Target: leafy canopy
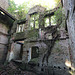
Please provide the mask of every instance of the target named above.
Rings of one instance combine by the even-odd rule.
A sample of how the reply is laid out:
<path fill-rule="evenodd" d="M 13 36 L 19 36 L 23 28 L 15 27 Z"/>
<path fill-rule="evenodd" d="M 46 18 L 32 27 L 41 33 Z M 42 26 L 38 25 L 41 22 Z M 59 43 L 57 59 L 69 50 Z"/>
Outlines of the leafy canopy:
<path fill-rule="evenodd" d="M 31 8 L 36 5 L 40 5 L 48 9 L 48 10 L 52 9 L 56 7 L 60 4 L 60 0 L 27 0 L 22 3 L 23 4 L 19 4 L 17 5 L 14 1 L 16 0 L 12 0 L 8 1 L 11 3 L 9 3 L 10 5 L 8 9 L 9 14 L 10 13 L 18 19 L 21 19 L 25 18 L 26 15 L 30 8 Z"/>

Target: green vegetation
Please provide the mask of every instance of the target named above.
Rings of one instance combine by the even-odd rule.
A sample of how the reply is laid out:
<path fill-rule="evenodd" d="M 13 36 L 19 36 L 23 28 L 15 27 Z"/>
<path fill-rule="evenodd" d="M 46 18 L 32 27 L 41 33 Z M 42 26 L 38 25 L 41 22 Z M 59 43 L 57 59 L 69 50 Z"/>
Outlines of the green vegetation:
<path fill-rule="evenodd" d="M 40 5 L 44 7 L 49 10 L 54 8 L 58 6 L 60 4 L 60 0 L 49 0 L 51 1 L 43 0 L 30 0 L 26 1 L 21 4 L 17 5 L 18 4 L 15 4 L 14 0 L 9 0 L 10 7 L 9 5 L 8 12 L 10 13 L 18 19 L 22 19 L 25 18 L 26 15 L 30 8 L 31 8 L 36 5 Z"/>
<path fill-rule="evenodd" d="M 61 6 L 55 13 L 55 15 L 52 19 L 52 21 L 58 25 L 64 26 L 65 24 L 65 15 L 62 13 L 64 10 L 63 11 Z"/>
<path fill-rule="evenodd" d="M 27 13 L 28 13 L 29 9 L 36 5 L 40 5 L 48 9 L 49 10 L 54 8 L 55 7 L 60 6 L 60 8 L 55 12 L 55 16 L 52 16 L 51 19 L 51 24 L 53 25 L 57 25 L 55 24 L 60 25 L 61 23 L 63 27 L 65 24 L 65 17 L 63 13 L 62 15 L 62 10 L 63 12 L 61 5 L 60 0 L 53 0 L 55 4 L 55 5 L 51 7 L 50 4 L 52 3 L 48 3 L 50 2 L 44 0 L 40 0 L 36 1 L 32 0 L 32 2 L 29 0 L 28 1 L 18 5 L 15 4 L 14 0 L 10 0 L 10 5 L 8 9 L 9 12 L 18 19 L 24 19 L 25 18 Z M 39 28 L 38 23 L 39 25 L 38 17 L 40 17 L 36 14 L 34 15 L 32 15 L 30 21 L 30 26 L 32 30 L 33 28 L 34 22 L 35 24 L 35 28 L 38 29 Z M 46 19 L 45 20 L 46 26 L 49 26 L 49 20 L 48 19 L 50 18 Z M 43 24 L 42 21 L 40 24 L 44 25 Z M 52 0 L 51 2 L 53 3 Z M 35 23 L 34 21 L 35 19 Z"/>
<path fill-rule="evenodd" d="M 29 63 L 33 63 L 37 64 L 38 62 L 38 58 L 34 58 L 32 59 L 31 59 Z"/>
<path fill-rule="evenodd" d="M 14 16 L 18 19 L 24 19 L 29 9 L 27 6 L 28 2 L 27 3 L 23 2 L 25 3 L 18 5 L 15 4 L 14 0 L 10 0 L 10 6 L 8 8 L 8 12 Z"/>

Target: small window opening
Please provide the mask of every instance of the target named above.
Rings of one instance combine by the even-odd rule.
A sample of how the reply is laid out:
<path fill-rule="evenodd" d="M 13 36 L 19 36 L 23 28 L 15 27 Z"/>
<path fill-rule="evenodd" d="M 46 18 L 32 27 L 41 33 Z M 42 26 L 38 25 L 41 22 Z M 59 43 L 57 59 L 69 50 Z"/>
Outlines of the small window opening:
<path fill-rule="evenodd" d="M 32 47 L 32 53 L 31 58 L 34 59 L 32 58 L 37 58 L 39 55 L 39 48 L 35 46 L 36 47 Z"/>
<path fill-rule="evenodd" d="M 36 12 L 35 14 L 31 15 L 30 19 L 30 23 L 28 24 L 30 24 L 30 28 L 33 29 L 38 29 L 39 27 L 38 18 L 39 20 L 39 16 Z"/>
<path fill-rule="evenodd" d="M 49 17 L 45 18 L 45 27 L 48 27 L 49 25 Z"/>
<path fill-rule="evenodd" d="M 56 19 L 55 15 L 51 17 L 51 24 L 52 26 L 56 25 Z"/>

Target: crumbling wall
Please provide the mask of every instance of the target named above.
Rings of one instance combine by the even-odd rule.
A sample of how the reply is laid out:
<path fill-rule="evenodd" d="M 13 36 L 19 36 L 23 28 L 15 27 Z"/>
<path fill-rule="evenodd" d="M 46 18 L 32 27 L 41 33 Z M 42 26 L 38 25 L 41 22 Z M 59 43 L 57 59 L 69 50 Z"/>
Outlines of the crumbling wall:
<path fill-rule="evenodd" d="M 23 59 L 22 57 L 23 62 L 27 63 L 28 62 L 32 59 L 28 60 L 28 59 L 30 55 L 29 56 L 29 51 L 33 52 L 32 51 L 32 47 L 38 47 L 39 49 L 39 53 L 38 62 L 36 63 L 39 63 L 39 61 L 42 65 L 42 58 L 40 61 L 40 56 L 44 56 L 42 55 L 46 52 L 47 48 L 47 45 L 43 42 L 30 42 L 32 43 L 28 42 L 25 41 L 23 48 Z M 28 50 L 28 54 L 27 52 Z M 33 63 L 35 63 L 34 61 Z M 30 51 L 30 49 L 31 49 L 31 50 Z"/>
<path fill-rule="evenodd" d="M 7 49 L 8 45 L 7 46 L 8 42 L 8 37 L 7 39 L 8 32 L 8 28 L 5 24 L 1 23 L 0 24 L 0 59 L 2 62 L 5 61 L 7 53 Z M 7 9 L 9 5 L 8 4 L 8 0 L 0 0 L 0 7 L 1 7 L 6 10 L 7 10 Z"/>
<path fill-rule="evenodd" d="M 45 52 L 43 50 L 41 51 L 42 54 L 39 56 L 39 59 L 38 59 L 39 61 L 38 61 L 38 66 L 36 66 L 36 69 L 40 73 L 41 72 L 45 73 L 41 75 L 71 75 L 69 74 L 69 68 L 66 66 L 67 61 L 70 60 L 70 57 L 69 57 L 69 48 L 68 47 L 69 45 L 68 45 L 68 39 L 65 40 L 60 40 L 55 42 L 55 44 L 50 55 L 49 55 L 49 57 L 48 57 L 48 63 L 47 63 L 46 59 L 44 60 L 44 62 L 42 62 L 43 57 L 45 54 L 47 50 L 45 50 Z M 44 49 L 42 48 L 42 49 Z M 70 65 L 70 64 L 69 65 Z"/>
<path fill-rule="evenodd" d="M 68 68 L 66 65 L 67 61 L 71 59 L 70 58 L 69 54 L 70 56 L 69 51 L 69 44 L 68 39 L 66 35 L 66 30 L 65 32 L 64 28 L 61 28 L 59 31 L 60 36 L 59 40 L 56 41 L 54 46 L 53 46 L 52 50 L 50 50 L 48 51 L 52 51 L 51 52 L 50 54 L 49 52 L 49 56 L 47 59 L 47 57 L 44 58 L 44 56 L 47 55 L 48 52 L 47 53 L 48 49 L 48 47 L 46 43 L 38 40 L 38 43 L 36 39 L 36 41 L 33 39 L 25 40 L 23 48 L 23 59 L 22 57 L 23 62 L 28 63 L 28 61 L 29 63 L 32 61 L 32 59 L 30 59 L 30 62 L 29 61 L 28 58 L 28 57 L 30 54 L 29 55 L 29 50 L 34 46 L 38 46 L 39 50 L 39 57 L 37 58 L 38 60 L 35 59 L 33 62 L 34 65 L 35 61 L 37 61 L 36 66 L 35 65 L 36 71 L 42 72 L 40 71 L 44 72 L 47 70 L 45 69 L 49 69 L 47 68 L 51 69 L 51 66 L 53 70 L 52 71 L 55 69 L 56 69 L 54 73 L 57 74 L 59 73 L 60 74 L 58 75 L 62 74 L 60 75 L 63 75 L 63 74 L 64 70 L 66 70 L 65 74 L 64 75 L 68 75 L 70 74 L 67 72 Z M 49 40 L 47 43 L 51 45 L 52 44 Z M 62 73 L 60 73 L 59 72 L 61 68 L 61 71 Z M 46 38 L 45 41 L 47 41 Z M 43 57 L 44 59 L 44 60 L 43 62 Z M 71 63 L 68 64 L 71 65 Z M 57 70 L 59 71 L 56 71 Z"/>
<path fill-rule="evenodd" d="M 56 41 L 51 53 L 50 57 L 49 58 L 49 65 L 52 66 L 52 65 L 57 67 L 60 66 L 61 68 L 65 68 L 63 67 L 67 68 L 65 64 L 66 62 L 66 60 L 70 60 L 69 55 L 69 50 L 68 45 L 69 47 L 68 43 L 68 39 L 64 40 L 62 40 Z"/>
<path fill-rule="evenodd" d="M 7 48 L 8 40 L 7 36 L 8 32 L 8 29 L 4 24 L 0 23 L 0 60 L 4 61 L 6 57 L 5 55 L 7 54 Z"/>
<path fill-rule="evenodd" d="M 71 57 L 72 67 L 74 67 L 75 67 L 75 0 L 63 0 L 63 6 L 65 13 L 67 24 L 67 25 L 69 36 L 70 49 L 71 51 L 70 50 Z M 73 68 L 73 69 L 74 69 L 75 68 Z"/>
<path fill-rule="evenodd" d="M 14 53 L 13 59 L 15 60 L 19 60 L 20 59 L 20 55 L 21 45 L 16 43 L 14 45 L 13 55 Z"/>
<path fill-rule="evenodd" d="M 41 13 L 45 11 L 47 9 L 41 6 L 37 5 L 35 6 L 28 11 L 28 14 L 39 13 Z"/>

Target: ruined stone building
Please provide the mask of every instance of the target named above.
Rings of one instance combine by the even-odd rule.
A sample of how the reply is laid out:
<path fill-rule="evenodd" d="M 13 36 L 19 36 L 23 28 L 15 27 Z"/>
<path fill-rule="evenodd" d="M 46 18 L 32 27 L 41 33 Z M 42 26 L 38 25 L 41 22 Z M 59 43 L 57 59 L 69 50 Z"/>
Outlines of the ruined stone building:
<path fill-rule="evenodd" d="M 52 74 L 53 75 L 53 70 L 55 74 L 56 75 L 60 75 L 61 72 L 61 74 L 62 75 L 63 75 L 64 72 L 64 75 L 69 75 L 68 71 L 70 66 L 68 67 L 67 68 L 66 64 L 68 61 L 69 60 L 70 62 L 69 48 L 69 44 L 68 39 L 69 39 L 66 31 L 65 28 L 58 28 L 60 27 L 56 24 L 52 22 L 52 17 L 54 16 L 54 12 L 58 10 L 59 8 L 60 7 L 55 8 L 52 10 L 46 11 L 46 8 L 37 5 L 35 6 L 29 10 L 28 14 L 27 14 L 25 19 L 21 20 L 16 20 L 13 24 L 11 31 L 11 33 L 10 46 L 11 46 L 10 51 L 8 51 L 7 59 L 8 61 L 15 60 L 13 61 L 18 62 L 30 65 L 32 66 L 33 64 L 33 69 L 35 72 L 42 73 L 40 72 L 44 73 L 49 72 L 49 68 L 51 70 L 49 74 Z M 59 70 L 60 72 L 58 72 Z"/>
<path fill-rule="evenodd" d="M 15 18 L 14 18 L 1 7 L 0 8 L 0 27 L 1 25 L 0 34 L 0 52 L 1 50 L 0 55 L 1 56 L 3 57 L 0 57 L 2 59 L 10 62 L 12 59 L 15 62 L 22 64 L 21 67 L 22 65 L 25 69 L 30 70 L 35 72 L 39 75 L 39 74 L 44 75 L 70 75 L 69 70 L 74 69 L 74 58 L 75 60 L 74 53 L 74 36 L 70 33 L 74 34 L 74 27 L 75 7 L 74 2 L 72 2 L 69 0 L 67 0 L 68 1 L 70 1 L 70 4 L 69 2 L 67 3 L 66 0 L 64 0 L 62 0 L 62 6 L 65 11 L 66 14 L 65 14 L 67 22 L 67 24 L 65 24 L 65 27 L 60 27 L 58 21 L 57 23 L 53 23 L 52 18 L 54 17 L 55 13 L 60 7 L 57 7 L 52 10 L 48 10 L 48 12 L 44 7 L 37 5 L 30 9 L 27 14 L 25 19 L 19 20 L 15 20 Z M 71 6 L 71 8 L 70 10 L 66 5 Z M 5 59 L 3 55 L 5 55 L 7 54 L 6 58 Z M 71 28 L 70 24 L 71 25 L 72 23 L 72 28 Z M 73 6 L 70 5 L 73 3 Z M 72 21 L 69 20 L 72 19 Z M 71 11 L 72 9 L 72 13 Z M 5 18 L 5 22 L 4 20 Z M 68 32 L 67 30 L 68 28 Z M 9 34 L 8 32 L 9 30 Z M 70 44 L 69 42 L 70 40 Z M 72 48 L 71 46 L 72 44 Z M 72 8 L 73 7 L 73 10 Z M 9 19 L 6 19 L 7 18 Z M 6 51 L 7 50 L 9 51 Z"/>

